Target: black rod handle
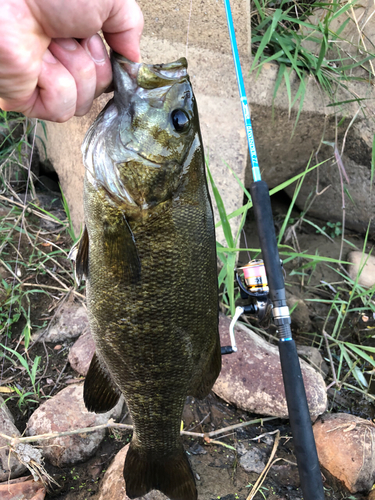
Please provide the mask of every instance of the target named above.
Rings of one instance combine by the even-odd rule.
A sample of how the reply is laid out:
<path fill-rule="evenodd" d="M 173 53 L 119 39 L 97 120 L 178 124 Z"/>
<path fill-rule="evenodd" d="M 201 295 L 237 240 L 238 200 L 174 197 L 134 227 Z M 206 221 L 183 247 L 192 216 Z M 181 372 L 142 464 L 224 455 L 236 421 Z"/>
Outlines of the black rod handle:
<path fill-rule="evenodd" d="M 268 186 L 264 181 L 252 182 L 250 189 L 252 198 L 262 254 L 266 270 L 273 310 L 274 322 L 278 329 L 280 339 L 279 344 L 280 357 L 289 416 L 300 479 L 304 500 L 324 500 L 324 492 L 319 463 L 303 381 L 297 351 L 291 334 L 289 310 L 286 303 L 285 285 L 278 250 Z"/>
<path fill-rule="evenodd" d="M 258 232 L 260 244 L 262 251 L 262 255 L 266 270 L 270 291 L 270 297 L 273 302 L 280 300 L 285 300 L 285 287 L 278 249 L 274 225 L 268 186 L 265 181 L 258 181 L 251 184 L 250 189 Z"/>
<path fill-rule="evenodd" d="M 281 341 L 280 339 L 279 346 L 280 358 L 290 422 L 293 437 L 294 447 L 304 500 L 325 500 L 322 479 L 316 447 L 301 370 L 295 343 L 293 340 Z"/>

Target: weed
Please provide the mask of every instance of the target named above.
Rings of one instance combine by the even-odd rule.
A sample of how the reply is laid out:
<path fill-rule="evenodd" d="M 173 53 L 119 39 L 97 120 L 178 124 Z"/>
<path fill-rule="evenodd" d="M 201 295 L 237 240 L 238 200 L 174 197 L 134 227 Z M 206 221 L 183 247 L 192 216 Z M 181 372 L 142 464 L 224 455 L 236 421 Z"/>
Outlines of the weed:
<path fill-rule="evenodd" d="M 11 367 L 11 371 L 22 375 L 23 386 L 18 383 L 12 387 L 12 398 L 19 398 L 17 403 L 20 408 L 32 403 L 36 403 L 45 396 L 40 387 L 40 381 L 43 376 L 40 372 L 42 358 L 38 356 L 31 356 L 30 351 L 33 345 L 31 341 L 32 330 L 46 325 L 46 320 L 38 318 L 38 327 L 32 319 L 32 309 L 37 297 L 43 294 L 50 303 L 66 299 L 68 294 L 75 293 L 71 264 L 67 259 L 67 252 L 63 247 L 74 235 L 70 216 L 67 212 L 67 220 L 61 220 L 52 213 L 40 207 L 36 196 L 31 169 L 31 146 L 35 141 L 35 123 L 18 114 L 4 112 L 0 111 L 0 168 L 1 176 L 0 210 L 1 214 L 0 225 L 0 264 L 1 268 L 0 285 L 0 341 L 1 377 Z M 55 224 L 55 230 L 41 229 L 40 220 Z M 15 348 L 9 348 L 9 341 L 17 343 Z M 26 188 L 26 192 L 20 195 L 18 190 Z M 48 367 L 48 354 L 44 365 Z M 20 346 L 24 348 L 24 352 L 20 352 Z M 3 364 L 7 360 L 8 368 Z M 14 380 L 14 375 L 7 380 Z"/>
<path fill-rule="evenodd" d="M 321 228 L 321 231 L 317 230 L 317 233 L 322 232 L 323 234 L 328 233 L 329 235 L 332 239 L 342 234 L 342 230 L 341 226 L 342 226 L 341 222 L 337 222 L 335 223 L 331 222 L 327 222 L 326 225 Z"/>
<path fill-rule="evenodd" d="M 343 4 L 337 1 L 322 3 L 318 1 L 293 3 L 288 0 L 282 0 L 278 2 L 254 0 L 255 9 L 252 13 L 252 43 L 255 54 L 251 70 L 259 70 L 265 62 L 276 61 L 279 65 L 273 96 L 274 100 L 283 80 L 284 81 L 289 103 L 289 111 L 299 100 L 299 107 L 296 119 L 297 124 L 303 106 L 306 90 L 307 77 L 313 76 L 323 89 L 333 105 L 340 105 L 344 102 L 336 102 L 337 89 L 341 87 L 350 92 L 348 82 L 357 80 L 368 81 L 368 77 L 353 76 L 353 69 L 358 68 L 364 69 L 369 62 L 368 72 L 373 73 L 372 60 L 375 55 L 367 50 L 361 33 L 361 42 L 356 46 L 343 38 L 343 32 L 350 24 L 359 29 L 353 10 L 354 0 Z M 293 98 L 291 89 L 292 69 L 299 82 L 298 90 Z M 359 102 L 363 100 L 353 92 L 352 99 L 346 100 L 345 103 L 354 101 Z M 354 58 L 347 49 L 347 46 L 358 49 Z M 345 19 L 336 27 L 338 17 Z M 352 18 L 348 15 L 349 11 L 353 14 Z"/>

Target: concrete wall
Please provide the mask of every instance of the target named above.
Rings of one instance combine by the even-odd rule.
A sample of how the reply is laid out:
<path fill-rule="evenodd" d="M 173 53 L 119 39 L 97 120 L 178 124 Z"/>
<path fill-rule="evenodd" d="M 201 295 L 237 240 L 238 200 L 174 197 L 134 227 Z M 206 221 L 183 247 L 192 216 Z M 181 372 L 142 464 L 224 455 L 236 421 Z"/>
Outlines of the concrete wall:
<path fill-rule="evenodd" d="M 277 64 L 265 64 L 259 75 L 249 74 L 250 60 L 250 0 L 231 0 L 246 88 L 251 109 L 254 132 L 262 175 L 272 188 L 304 170 L 311 156 L 312 163 L 334 158 L 319 168 L 320 189 L 330 186 L 313 206 L 311 214 L 326 220 L 340 220 L 342 211 L 341 181 L 332 146 L 322 146 L 321 141 L 333 143 L 336 137 L 340 151 L 345 138 L 345 149 L 341 159 L 351 183 L 347 186 L 354 200 L 347 204 L 346 226 L 363 231 L 374 212 L 374 189 L 370 189 L 372 139 L 375 132 L 374 86 L 366 82 L 348 82 L 349 91 L 339 90 L 336 96 L 336 100 L 350 100 L 355 95 L 369 100 L 329 108 L 329 99 L 312 77 L 307 80 L 307 89 L 302 113 L 295 128 L 296 108 L 290 111 L 285 85 L 280 87 L 272 109 L 272 99 L 278 68 Z M 140 0 L 145 19 L 145 29 L 141 44 L 143 61 L 151 63 L 169 62 L 187 54 L 190 74 L 197 99 L 204 145 L 214 177 L 229 213 L 242 205 L 244 195 L 225 164 L 226 162 L 249 187 L 251 180 L 246 139 L 231 52 L 224 8 L 222 0 L 162 1 Z M 109 97 L 101 96 L 95 103 L 90 113 L 82 118 L 74 118 L 66 124 L 48 124 L 47 154 L 58 172 L 62 187 L 69 203 L 76 231 L 83 222 L 82 198 L 82 186 L 84 171 L 81 159 L 80 146 L 87 129 Z M 317 187 L 317 173 L 308 175 L 296 203 L 302 209 L 307 198 Z M 373 5 L 366 13 L 365 29 L 374 31 Z M 297 92 L 299 81 L 292 72 L 291 77 L 292 96 Z M 232 228 L 238 227 L 239 220 L 232 219 Z M 223 243 L 223 234 L 218 230 L 218 239 Z M 291 196 L 295 186 L 290 186 L 287 191 Z M 189 18 L 189 41 L 186 45 Z"/>
<path fill-rule="evenodd" d="M 145 19 L 145 27 L 141 45 L 143 61 L 149 63 L 161 63 L 173 61 L 187 54 L 189 66 L 189 73 L 197 99 L 204 145 L 216 183 L 223 196 L 228 213 L 242 205 L 243 195 L 239 186 L 225 165 L 225 161 L 243 179 L 246 166 L 246 148 L 245 133 L 233 64 L 223 1 L 213 0 L 193 0 L 191 16 L 190 15 L 190 1 L 158 2 L 143 0 L 140 3 Z M 109 97 L 101 96 L 95 103 L 89 114 L 81 118 L 74 118 L 65 124 L 47 123 L 48 138 L 47 145 L 47 154 L 59 176 L 62 187 L 70 207 L 75 229 L 78 234 L 83 221 L 82 192 L 84 169 L 81 158 L 80 147 L 87 129 Z M 249 48 L 250 34 L 249 3 L 245 0 L 234 0 L 232 4 L 233 16 L 237 31 L 239 49 L 245 71 L 249 70 Z M 190 17 L 189 38 L 187 46 L 187 32 Z M 219 229 L 218 236 L 223 242 L 223 237 Z M 238 226 L 237 222 L 233 220 L 233 227 Z"/>

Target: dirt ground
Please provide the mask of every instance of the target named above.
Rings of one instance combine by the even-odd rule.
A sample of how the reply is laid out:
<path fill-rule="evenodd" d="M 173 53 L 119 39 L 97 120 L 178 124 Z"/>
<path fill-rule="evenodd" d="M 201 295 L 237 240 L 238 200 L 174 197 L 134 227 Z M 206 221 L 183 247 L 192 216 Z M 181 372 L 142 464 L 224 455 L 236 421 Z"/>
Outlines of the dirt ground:
<path fill-rule="evenodd" d="M 280 459 L 270 470 L 260 490 L 255 496 L 255 500 L 297 500 L 302 498 L 293 449 L 293 442 L 287 420 L 275 420 L 238 429 L 218 438 L 224 445 L 206 442 L 200 438 L 183 437 L 184 446 L 189 455 L 196 478 L 200 500 L 245 500 L 259 475 L 255 473 L 247 473 L 239 464 L 241 451 L 256 447 L 263 451 L 266 463 L 271 453 L 275 435 L 271 433 L 278 429 L 282 437 L 275 457 Z M 131 438 L 131 432 L 109 432 L 94 456 L 87 462 L 68 467 L 57 468 L 45 463 L 46 470 L 60 484 L 49 489 L 46 499 L 67 500 L 96 500 L 99 495 L 100 483 L 114 456 Z M 10 398 L 7 404 L 16 419 L 16 424 L 20 432 L 24 432 L 28 418 L 45 397 L 56 393 L 67 385 L 80 379 L 67 362 L 67 355 L 73 341 L 63 342 L 56 351 L 56 344 L 36 343 L 28 351 L 29 357 L 42 356 L 39 381 L 40 385 L 40 401 L 30 401 L 19 408 L 17 398 Z M 211 393 L 204 401 L 195 401 L 189 397 L 183 415 L 184 429 L 199 432 L 207 432 L 259 417 L 234 408 Z M 319 264 L 311 276 L 306 276 L 306 286 L 302 288 L 297 275 L 291 274 L 296 268 L 296 263 L 288 263 L 286 267 L 286 280 L 289 290 L 302 299 L 317 298 L 317 286 L 322 280 L 330 284 L 338 282 L 337 274 L 326 266 Z M 370 402 L 352 391 L 330 389 L 329 394 L 329 411 L 344 411 L 367 418 L 374 418 L 374 408 Z M 318 249 L 320 254 L 338 259 L 341 243 L 337 238 L 332 242 L 305 224 L 298 232 L 298 243 L 301 249 L 312 255 Z M 328 313 L 328 305 L 308 301 L 311 323 L 307 332 L 293 331 L 297 343 L 318 346 L 324 358 L 326 352 L 317 335 Z M 39 294 L 31 297 L 31 315 L 34 332 L 50 319 L 62 294 L 55 293 L 47 296 Z M 1 386 L 17 383 L 19 387 L 26 387 L 29 382 L 24 372 L 3 358 L 1 370 L 2 377 Z M 348 494 L 326 474 L 325 493 L 327 499 L 360 499 L 366 497 Z M 286 198 L 281 196 L 272 200 L 276 224 L 281 225 L 288 203 Z M 249 248 L 258 246 L 253 219 L 250 214 L 245 229 Z M 12 337 L 8 339 L 8 346 L 15 348 L 25 323 L 13 324 Z M 359 330 L 355 327 L 357 318 L 351 317 L 346 332 L 347 338 L 358 341 Z M 362 249 L 363 237 L 350 232 L 346 238 Z M 55 284 L 48 274 L 37 276 L 40 284 Z M 25 259 L 28 254 L 28 239 L 21 237 L 23 247 L 20 251 Z M 327 287 L 318 288 L 320 295 L 332 297 L 332 291 Z M 58 260 L 69 271 L 72 266 L 59 255 Z M 68 248 L 71 243 L 66 235 L 62 245 Z M 239 261 L 246 262 L 248 257 L 242 253 Z M 123 418 L 123 423 L 130 423 L 129 417 Z M 268 331 L 271 336 L 274 332 L 272 325 Z M 257 440 L 252 439 L 263 434 L 267 434 Z M 17 347 L 22 353 L 22 344 Z M 11 283 L 10 276 L 4 278 Z M 4 343 L 4 334 L 0 340 Z"/>

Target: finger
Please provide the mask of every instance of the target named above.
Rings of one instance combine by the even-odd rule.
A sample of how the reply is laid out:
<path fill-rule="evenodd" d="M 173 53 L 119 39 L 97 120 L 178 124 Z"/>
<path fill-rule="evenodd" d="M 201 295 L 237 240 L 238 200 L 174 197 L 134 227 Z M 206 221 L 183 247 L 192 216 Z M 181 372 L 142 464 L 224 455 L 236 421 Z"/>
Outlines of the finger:
<path fill-rule="evenodd" d="M 112 79 L 112 72 L 110 60 L 104 44 L 100 36 L 97 34 L 89 38 L 83 39 L 80 43 L 94 62 L 96 71 L 96 81 L 95 98 L 105 91 L 109 86 Z"/>
<path fill-rule="evenodd" d="M 43 54 L 47 49 L 50 41 L 47 35 L 43 32 L 35 19 L 31 16 L 26 4 L 22 2 L 8 1 L 0 0 L 0 34 L 0 95 L 5 101 L 22 99 L 25 102 L 30 98 L 35 89 L 41 68 Z"/>
<path fill-rule="evenodd" d="M 76 109 L 77 95 L 76 83 L 73 77 L 65 67 L 47 50 L 43 57 L 42 66 L 38 81 L 38 85 L 30 99 L 26 102 L 22 102 L 17 106 L 13 106 L 12 109 L 23 113 L 27 116 L 58 122 L 64 122 L 71 118 L 74 114 Z"/>
<path fill-rule="evenodd" d="M 130 60 L 136 62 L 140 62 L 140 40 L 143 29 L 144 21 L 142 12 L 135 0 L 118 0 L 112 14 L 103 25 L 103 33 L 106 40 L 112 49 L 119 53 Z"/>
<path fill-rule="evenodd" d="M 78 42 L 72 38 L 53 39 L 49 48 L 51 52 L 60 63 L 64 66 L 74 79 L 76 87 L 77 97 L 75 113 L 76 116 L 81 116 L 87 113 L 91 107 L 94 98 L 96 87 L 96 73 L 95 64 L 90 56 Z"/>

